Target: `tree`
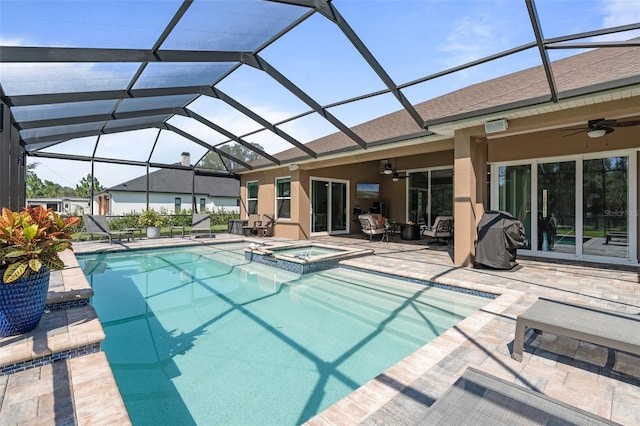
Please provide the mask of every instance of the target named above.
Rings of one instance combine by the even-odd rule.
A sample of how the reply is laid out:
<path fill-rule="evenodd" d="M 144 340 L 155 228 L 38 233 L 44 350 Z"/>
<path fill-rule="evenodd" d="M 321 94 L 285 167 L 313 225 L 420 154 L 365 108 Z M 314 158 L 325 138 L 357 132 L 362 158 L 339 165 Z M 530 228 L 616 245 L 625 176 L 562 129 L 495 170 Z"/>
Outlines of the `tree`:
<path fill-rule="evenodd" d="M 232 171 L 244 167 L 237 163 L 226 158 L 222 158 L 216 153 L 212 151 L 207 154 L 203 159 L 201 164 L 203 168 L 224 171 L 228 169 Z M 228 144 L 217 147 L 222 151 L 239 160 L 246 163 L 250 163 L 262 158 L 259 154 L 237 143 L 230 145 Z M 256 143 L 251 143 L 251 145 L 261 150 L 264 150 L 262 146 Z"/>
<path fill-rule="evenodd" d="M 29 172 L 28 170 L 26 181 L 26 194 L 27 198 L 32 198 L 43 197 L 44 191 L 44 185 L 43 183 L 34 172 Z"/>
<path fill-rule="evenodd" d="M 82 178 L 80 182 L 76 185 L 75 192 L 77 196 L 87 198 L 91 197 L 91 174 L 88 174 L 86 177 Z M 98 179 L 94 177 L 93 180 L 94 188 L 94 192 L 99 192 L 104 190 L 105 188 L 99 183 Z"/>
<path fill-rule="evenodd" d="M 40 164 L 36 162 L 27 165 L 26 192 L 27 198 L 58 198 L 66 196 L 75 196 L 76 194 L 73 188 L 65 187 L 51 181 L 45 180 L 44 182 L 39 178 L 35 172 L 35 168 Z"/>

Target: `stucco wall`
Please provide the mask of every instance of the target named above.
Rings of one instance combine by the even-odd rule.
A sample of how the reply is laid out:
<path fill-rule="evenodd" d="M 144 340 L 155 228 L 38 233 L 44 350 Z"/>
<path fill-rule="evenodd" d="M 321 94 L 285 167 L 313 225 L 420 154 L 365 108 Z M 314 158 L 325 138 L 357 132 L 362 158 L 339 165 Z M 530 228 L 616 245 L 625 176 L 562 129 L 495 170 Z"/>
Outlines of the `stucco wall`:
<path fill-rule="evenodd" d="M 565 136 L 571 131 L 550 130 L 534 133 L 491 139 L 488 143 L 488 162 L 498 162 L 560 156 L 592 153 L 622 149 L 637 148 L 640 144 L 640 132 L 638 127 L 628 127 L 626 128 L 619 128 L 604 137 L 592 139 L 583 132 L 570 136 Z"/>
<path fill-rule="evenodd" d="M 353 212 L 356 206 L 367 212 L 375 201 L 387 202 L 389 210 L 389 217 L 393 220 L 402 221 L 406 220 L 406 180 L 394 182 L 390 176 L 381 174 L 383 161 L 387 156 L 373 160 L 366 160 L 352 164 L 330 165 L 321 168 L 322 162 L 315 163 L 314 167 L 302 165 L 298 170 L 292 171 L 285 167 L 248 173 L 242 176 L 241 185 L 241 217 L 246 218 L 246 181 L 259 181 L 258 202 L 258 214 L 272 215 L 275 210 L 275 178 L 291 176 L 291 219 L 278 219 L 274 228 L 274 236 L 299 239 L 307 239 L 310 235 L 310 178 L 323 178 L 349 181 L 348 217 L 349 231 L 354 234 L 361 231 Z M 401 152 L 406 156 L 396 158 L 389 155 L 392 164 L 400 170 L 415 169 L 453 165 L 453 151 L 450 144 L 444 144 L 445 151 L 424 153 L 427 148 L 418 145 L 409 150 L 396 151 L 394 154 Z M 379 199 L 355 199 L 357 182 L 380 183 Z"/>

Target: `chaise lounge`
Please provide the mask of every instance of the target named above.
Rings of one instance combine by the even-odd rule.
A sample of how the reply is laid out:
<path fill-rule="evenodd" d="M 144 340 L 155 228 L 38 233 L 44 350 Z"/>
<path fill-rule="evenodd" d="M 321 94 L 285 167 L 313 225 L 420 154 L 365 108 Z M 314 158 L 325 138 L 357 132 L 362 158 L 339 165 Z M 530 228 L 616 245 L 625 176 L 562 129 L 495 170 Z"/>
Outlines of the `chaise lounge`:
<path fill-rule="evenodd" d="M 529 327 L 554 334 L 561 335 L 603 346 L 640 355 L 640 316 L 561 302 L 548 299 L 540 298 L 522 314 L 517 317 L 515 335 L 512 358 L 522 362 L 525 331 Z"/>
<path fill-rule="evenodd" d="M 430 407 L 425 415 L 415 424 L 422 425 L 485 425 L 489 426 L 504 425 L 615 425 L 616 423 L 604 418 L 556 400 L 545 395 L 515 384 L 473 368 L 469 367 L 459 379 Z"/>
<path fill-rule="evenodd" d="M 195 233 L 196 238 L 198 233 L 208 233 L 210 238 L 212 237 L 212 234 L 210 222 L 210 215 L 205 213 L 206 214 L 196 214 L 198 213 L 192 215 L 192 223 L 191 228 L 189 232 L 190 236 Z"/>
<path fill-rule="evenodd" d="M 134 231 L 133 229 L 121 230 L 110 230 L 106 216 L 102 215 L 97 215 L 85 214 L 83 217 L 83 222 L 87 232 L 93 238 L 93 235 L 108 236 L 110 245 L 114 236 L 115 237 L 121 238 L 126 235 L 128 242 L 130 238 L 135 240 Z"/>

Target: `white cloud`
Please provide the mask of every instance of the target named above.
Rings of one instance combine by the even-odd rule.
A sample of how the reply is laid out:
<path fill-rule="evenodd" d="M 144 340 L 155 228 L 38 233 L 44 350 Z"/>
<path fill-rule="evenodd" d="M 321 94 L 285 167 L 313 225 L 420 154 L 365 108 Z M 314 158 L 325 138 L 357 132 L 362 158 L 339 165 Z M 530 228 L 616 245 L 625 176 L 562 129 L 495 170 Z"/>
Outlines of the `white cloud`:
<path fill-rule="evenodd" d="M 605 16 L 603 22 L 605 27 L 610 27 L 640 22 L 640 2 L 637 0 L 605 0 L 604 3 Z"/>
<path fill-rule="evenodd" d="M 637 0 L 603 0 L 601 4 L 602 16 L 602 27 L 615 27 L 640 22 L 640 2 Z M 594 38 L 593 41 L 614 41 L 625 40 L 640 37 L 640 30 L 622 32 Z"/>
<path fill-rule="evenodd" d="M 450 67 L 466 63 L 486 56 L 499 50 L 494 30 L 496 23 L 491 21 L 491 18 L 487 15 L 481 15 L 472 17 L 465 16 L 455 21 L 453 26 L 439 50 L 448 54 L 447 61 Z"/>
<path fill-rule="evenodd" d="M 27 45 L 23 39 L 17 38 L 4 38 L 0 37 L 0 46 L 25 46 Z"/>

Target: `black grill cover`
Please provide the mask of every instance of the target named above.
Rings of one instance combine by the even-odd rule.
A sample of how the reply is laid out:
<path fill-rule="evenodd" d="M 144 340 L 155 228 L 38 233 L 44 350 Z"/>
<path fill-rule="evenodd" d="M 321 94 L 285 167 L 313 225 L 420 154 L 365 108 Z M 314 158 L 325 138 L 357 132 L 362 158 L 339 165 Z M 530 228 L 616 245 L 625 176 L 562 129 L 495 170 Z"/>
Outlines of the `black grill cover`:
<path fill-rule="evenodd" d="M 484 213 L 477 227 L 478 237 L 475 260 L 476 264 L 498 269 L 511 269 L 517 265 L 516 261 L 516 250 L 521 247 L 525 246 L 526 241 L 526 237 L 522 223 L 514 218 L 510 213 L 499 211 L 489 211 Z"/>

